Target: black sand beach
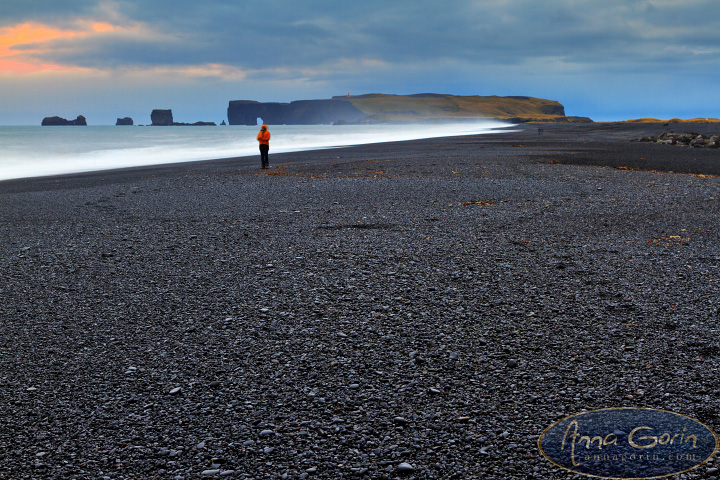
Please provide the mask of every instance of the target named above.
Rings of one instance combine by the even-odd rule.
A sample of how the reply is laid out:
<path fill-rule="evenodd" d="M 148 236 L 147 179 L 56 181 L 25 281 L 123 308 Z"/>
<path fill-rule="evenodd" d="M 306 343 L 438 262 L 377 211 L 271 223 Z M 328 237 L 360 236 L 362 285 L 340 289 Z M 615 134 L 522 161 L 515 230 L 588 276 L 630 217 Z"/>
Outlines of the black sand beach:
<path fill-rule="evenodd" d="M 718 125 L 575 125 L 523 125 L 513 132 L 270 155 L 271 170 L 260 170 L 257 157 L 0 182 L 0 452 L 0 479 L 202 478 L 545 479 L 574 477 L 541 457 L 537 438 L 552 422 L 585 409 L 631 406 L 664 409 L 688 415 L 720 431 L 720 342 L 718 338 L 720 263 L 720 151 L 631 142 L 632 138 L 670 130 L 718 133 Z M 687 479 L 717 476 L 717 460 L 685 474 Z"/>

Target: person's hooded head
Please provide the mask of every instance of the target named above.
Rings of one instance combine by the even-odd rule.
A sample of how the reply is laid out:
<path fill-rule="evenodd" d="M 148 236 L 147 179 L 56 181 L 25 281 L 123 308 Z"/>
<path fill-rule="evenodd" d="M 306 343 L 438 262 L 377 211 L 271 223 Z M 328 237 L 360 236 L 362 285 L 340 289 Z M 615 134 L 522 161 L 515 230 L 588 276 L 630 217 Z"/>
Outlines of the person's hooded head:
<path fill-rule="evenodd" d="M 261 131 L 266 131 L 267 129 L 267 125 L 265 124 L 264 123 L 261 127 Z"/>

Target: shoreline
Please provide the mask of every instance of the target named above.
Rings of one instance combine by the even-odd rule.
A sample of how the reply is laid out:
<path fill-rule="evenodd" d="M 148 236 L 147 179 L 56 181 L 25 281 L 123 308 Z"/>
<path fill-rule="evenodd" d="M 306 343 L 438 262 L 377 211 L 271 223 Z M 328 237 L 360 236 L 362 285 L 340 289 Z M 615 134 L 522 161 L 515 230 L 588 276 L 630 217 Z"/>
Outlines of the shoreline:
<path fill-rule="evenodd" d="M 350 158 L 360 158 L 365 148 L 372 155 L 383 148 L 378 146 L 386 145 L 390 148 L 425 144 L 434 141 L 451 144 L 457 139 L 492 136 L 491 145 L 503 141 L 524 140 L 536 157 L 551 157 L 550 152 L 562 152 L 567 144 L 577 142 L 582 137 L 586 150 L 598 150 L 580 159 L 576 152 L 569 151 L 552 160 L 559 163 L 570 164 L 706 175 L 720 175 L 720 162 L 716 162 L 717 152 L 692 149 L 681 153 L 675 146 L 654 145 L 647 149 L 641 143 L 634 148 L 629 139 L 670 131 L 682 132 L 717 133 L 717 124 L 712 123 L 702 124 L 690 123 L 667 126 L 663 124 L 614 122 L 598 122 L 591 124 L 522 124 L 498 128 L 494 130 L 509 128 L 519 131 L 449 137 L 437 137 L 346 146 L 278 153 L 270 153 L 275 162 L 270 165 L 286 167 L 296 163 L 313 163 L 331 161 L 337 156 L 331 152 L 338 152 Z M 0 180 L 0 190 L 18 190 L 62 183 L 109 182 L 126 180 L 131 181 L 144 175 L 171 175 L 175 173 L 207 170 L 219 172 L 231 171 L 235 168 L 252 170 L 259 155 L 254 155 L 202 160 L 197 160 L 40 176 Z M 605 149 L 614 149 L 619 152 L 618 159 L 604 153 Z M 654 159 L 633 154 L 635 150 L 649 153 Z"/>
<path fill-rule="evenodd" d="M 0 154 L 0 181 L 48 177 L 156 166 L 231 158 L 251 157 L 257 154 L 257 144 L 254 138 L 254 127 L 239 126 L 211 131 L 208 135 L 203 134 L 206 130 L 187 130 L 177 137 L 175 127 L 153 127 L 160 134 L 150 139 L 136 129 L 118 129 L 114 127 L 87 127 L 83 129 L 72 129 L 65 135 L 59 134 L 61 130 L 32 127 L 33 134 L 24 131 L 28 128 L 18 127 L 16 144 L 10 143 L 10 152 L 15 152 L 14 160 L 5 160 Z M 496 130 L 507 130 L 510 125 L 495 121 L 480 123 L 426 125 L 400 124 L 384 126 L 381 131 L 378 126 L 353 127 L 349 126 L 332 127 L 331 133 L 327 134 L 325 126 L 306 126 L 282 125 L 274 126 L 275 139 L 271 149 L 276 153 L 291 153 L 357 146 L 394 141 L 400 141 L 474 134 L 491 134 Z M 56 151 L 42 148 L 29 156 L 22 146 L 35 143 L 42 145 L 57 143 Z M 7 161 L 6 170 L 1 170 Z M 66 152 L 59 156 L 58 151 Z"/>
<path fill-rule="evenodd" d="M 392 480 L 408 473 L 415 478 L 553 479 L 568 474 L 543 458 L 537 447 L 538 436 L 555 421 L 581 411 L 615 407 L 657 408 L 687 415 L 720 432 L 720 396 L 713 378 L 720 365 L 720 276 L 720 179 L 695 172 L 716 169 L 720 152 L 628 141 L 663 126 L 595 125 L 591 127 L 531 125 L 522 132 L 420 140 L 270 156 L 271 171 L 260 170 L 257 157 L 37 179 L 0 182 L 0 260 L 4 277 L 0 292 L 0 424 L 0 478 L 212 478 L 356 478 Z M 684 474 L 690 479 L 706 477 L 716 461 Z M 683 165 L 688 175 L 653 171 Z"/>

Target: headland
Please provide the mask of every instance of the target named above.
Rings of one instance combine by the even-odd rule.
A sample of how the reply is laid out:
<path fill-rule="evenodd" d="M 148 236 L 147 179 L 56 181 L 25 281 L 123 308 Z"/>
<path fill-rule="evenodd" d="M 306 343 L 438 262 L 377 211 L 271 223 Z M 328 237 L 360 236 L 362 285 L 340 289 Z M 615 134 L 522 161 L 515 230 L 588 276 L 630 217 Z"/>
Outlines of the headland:
<path fill-rule="evenodd" d="M 515 123 L 541 122 L 556 123 L 592 122 L 590 118 L 566 116 L 564 107 L 556 101 L 524 96 L 464 96 L 430 93 L 410 95 L 398 95 L 376 94 L 337 96 L 331 99 L 294 101 L 289 103 L 261 102 L 246 100 L 230 101 L 227 112 L 228 121 L 232 125 L 255 125 L 258 117 L 268 124 L 372 124 L 395 123 L 429 123 L 471 121 L 482 119 L 495 119 Z"/>

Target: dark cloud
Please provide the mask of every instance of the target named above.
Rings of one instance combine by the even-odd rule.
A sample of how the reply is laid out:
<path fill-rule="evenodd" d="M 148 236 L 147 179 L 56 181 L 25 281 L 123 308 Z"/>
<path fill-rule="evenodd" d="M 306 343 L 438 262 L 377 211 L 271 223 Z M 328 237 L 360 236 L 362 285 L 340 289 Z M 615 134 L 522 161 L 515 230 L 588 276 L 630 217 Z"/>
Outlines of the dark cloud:
<path fill-rule="evenodd" d="M 0 27 L 32 21 L 42 23 L 49 23 L 60 26 L 68 25 L 79 17 L 98 14 L 100 2 L 81 0 L 5 0 L 0 3 Z"/>
<path fill-rule="evenodd" d="M 228 1 L 203 2 L 178 0 L 171 3 L 122 0 L 114 2 L 64 2 L 61 10 L 53 2 L 33 1 L 1 8 L 8 18 L 39 19 L 61 18 L 68 22 L 73 16 L 94 15 L 98 18 L 142 24 L 158 36 L 132 38 L 109 35 L 100 38 L 65 40 L 49 47 L 40 59 L 81 66 L 114 67 L 154 64 L 162 65 L 223 63 L 250 70 L 305 67 L 312 68 L 345 59 L 374 59 L 399 65 L 432 60 L 452 59 L 489 65 L 518 64 L 537 58 L 552 58 L 579 65 L 614 66 L 625 64 L 629 70 L 638 65 L 684 63 L 696 55 L 716 50 L 720 34 L 720 21 L 712 13 L 714 4 L 709 1 L 670 2 L 665 0 L 553 1 L 516 0 L 503 2 L 463 0 L 396 2 L 379 1 L 351 2 L 268 0 L 260 3 Z"/>

